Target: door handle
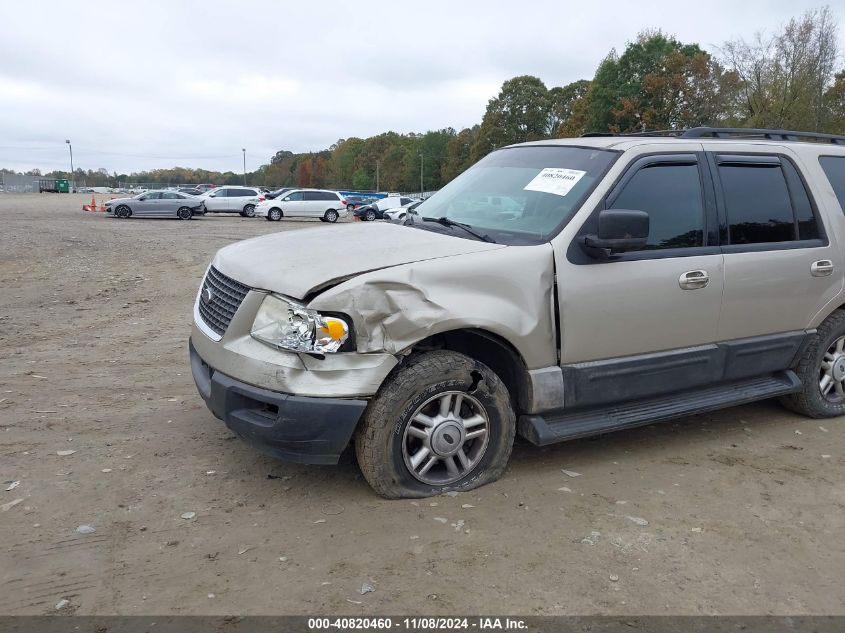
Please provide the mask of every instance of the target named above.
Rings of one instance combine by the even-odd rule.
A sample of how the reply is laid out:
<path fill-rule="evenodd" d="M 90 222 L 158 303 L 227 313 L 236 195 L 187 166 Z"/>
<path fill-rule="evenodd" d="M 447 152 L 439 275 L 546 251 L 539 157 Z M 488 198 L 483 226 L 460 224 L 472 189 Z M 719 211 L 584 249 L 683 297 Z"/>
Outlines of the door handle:
<path fill-rule="evenodd" d="M 680 288 L 689 290 L 703 288 L 707 286 L 709 282 L 709 274 L 704 270 L 693 270 L 681 274 L 678 281 Z"/>
<path fill-rule="evenodd" d="M 811 275 L 817 277 L 827 276 L 831 275 L 834 269 L 833 262 L 830 260 L 819 260 L 811 263 Z"/>

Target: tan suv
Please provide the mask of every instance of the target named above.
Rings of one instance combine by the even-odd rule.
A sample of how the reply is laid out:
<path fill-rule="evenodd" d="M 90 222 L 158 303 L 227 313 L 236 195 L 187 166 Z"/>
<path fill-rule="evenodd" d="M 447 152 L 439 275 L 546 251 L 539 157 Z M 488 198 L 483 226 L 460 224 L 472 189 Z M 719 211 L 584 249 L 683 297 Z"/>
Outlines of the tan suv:
<path fill-rule="evenodd" d="M 423 203 L 405 224 L 349 225 L 273 234 L 227 246 L 215 255 L 196 300 L 190 350 L 193 378 L 212 412 L 241 437 L 270 455 L 299 462 L 332 464 L 352 441 L 364 477 L 385 497 L 416 497 L 475 487 L 497 479 L 505 467 L 516 432 L 540 446 L 775 396 L 791 409 L 816 418 L 845 414 L 845 264 L 839 239 L 845 239 L 845 138 L 800 132 L 699 128 L 664 136 L 601 136 L 527 143 L 496 150 Z"/>

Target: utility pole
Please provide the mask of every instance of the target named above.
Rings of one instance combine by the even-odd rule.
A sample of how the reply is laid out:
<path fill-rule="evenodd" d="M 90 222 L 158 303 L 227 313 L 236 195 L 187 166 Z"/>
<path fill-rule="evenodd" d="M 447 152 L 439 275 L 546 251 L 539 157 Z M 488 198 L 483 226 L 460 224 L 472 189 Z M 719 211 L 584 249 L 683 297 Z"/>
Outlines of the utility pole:
<path fill-rule="evenodd" d="M 75 189 L 74 184 L 74 170 L 73 163 L 72 146 L 71 142 L 68 138 L 65 142 L 68 144 L 70 153 L 70 164 L 71 168 L 70 179 L 70 187 L 72 193 Z"/>
<path fill-rule="evenodd" d="M 377 193 L 380 189 L 379 182 L 379 173 L 380 163 L 377 159 L 376 164 L 376 191 Z"/>
<path fill-rule="evenodd" d="M 246 171 L 245 152 L 246 152 L 245 148 L 242 148 L 243 156 L 243 183 L 245 187 L 247 183 L 246 178 Z"/>
<path fill-rule="evenodd" d="M 420 197 L 422 197 L 423 189 L 423 181 L 424 157 L 422 153 L 419 153 L 420 161 Z"/>

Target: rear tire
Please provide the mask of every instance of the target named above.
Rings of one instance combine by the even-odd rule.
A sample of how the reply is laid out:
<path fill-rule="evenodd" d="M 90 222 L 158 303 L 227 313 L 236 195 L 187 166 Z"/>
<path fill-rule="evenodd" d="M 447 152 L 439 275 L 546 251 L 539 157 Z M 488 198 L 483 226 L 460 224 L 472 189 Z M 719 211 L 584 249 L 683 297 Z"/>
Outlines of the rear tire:
<path fill-rule="evenodd" d="M 181 220 L 189 220 L 192 218 L 193 214 L 192 210 L 187 207 L 182 207 L 177 210 L 177 217 Z"/>
<path fill-rule="evenodd" d="M 268 211 L 268 215 L 266 216 L 268 220 L 276 221 L 280 221 L 282 217 L 282 211 L 277 208 L 273 208 Z"/>
<path fill-rule="evenodd" d="M 449 351 L 435 351 L 413 356 L 395 369 L 369 403 L 355 436 L 355 450 L 362 474 L 376 492 L 385 498 L 426 497 L 452 490 L 466 491 L 496 480 L 504 471 L 513 445 L 516 423 L 509 393 L 499 377 L 485 365 L 465 355 Z"/>
<path fill-rule="evenodd" d="M 374 210 L 368 210 L 365 215 L 365 219 L 368 221 L 375 221 L 376 217 L 376 214 Z"/>
<path fill-rule="evenodd" d="M 243 216 L 248 217 L 254 217 L 255 213 L 255 205 L 251 204 L 247 204 L 244 208 L 242 214 Z"/>
<path fill-rule="evenodd" d="M 325 213 L 323 217 L 326 222 L 335 223 L 338 219 L 339 215 L 337 211 L 332 209 L 328 209 Z"/>
<path fill-rule="evenodd" d="M 781 398 L 780 402 L 788 409 L 813 418 L 833 417 L 845 414 L 845 310 L 836 310 L 818 327 L 817 332 L 812 341 L 804 352 L 795 370 L 802 383 L 801 391 Z"/>

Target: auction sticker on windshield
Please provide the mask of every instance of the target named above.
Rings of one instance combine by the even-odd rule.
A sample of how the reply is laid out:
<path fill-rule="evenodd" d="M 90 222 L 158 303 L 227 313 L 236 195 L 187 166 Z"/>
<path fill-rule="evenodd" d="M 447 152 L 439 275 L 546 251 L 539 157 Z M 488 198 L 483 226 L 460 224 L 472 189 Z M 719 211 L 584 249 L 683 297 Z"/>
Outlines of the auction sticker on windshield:
<path fill-rule="evenodd" d="M 524 190 L 543 192 L 563 196 L 567 195 L 571 189 L 575 186 L 586 173 L 585 171 L 562 168 L 545 168 L 540 171 L 538 175 L 525 186 Z"/>

